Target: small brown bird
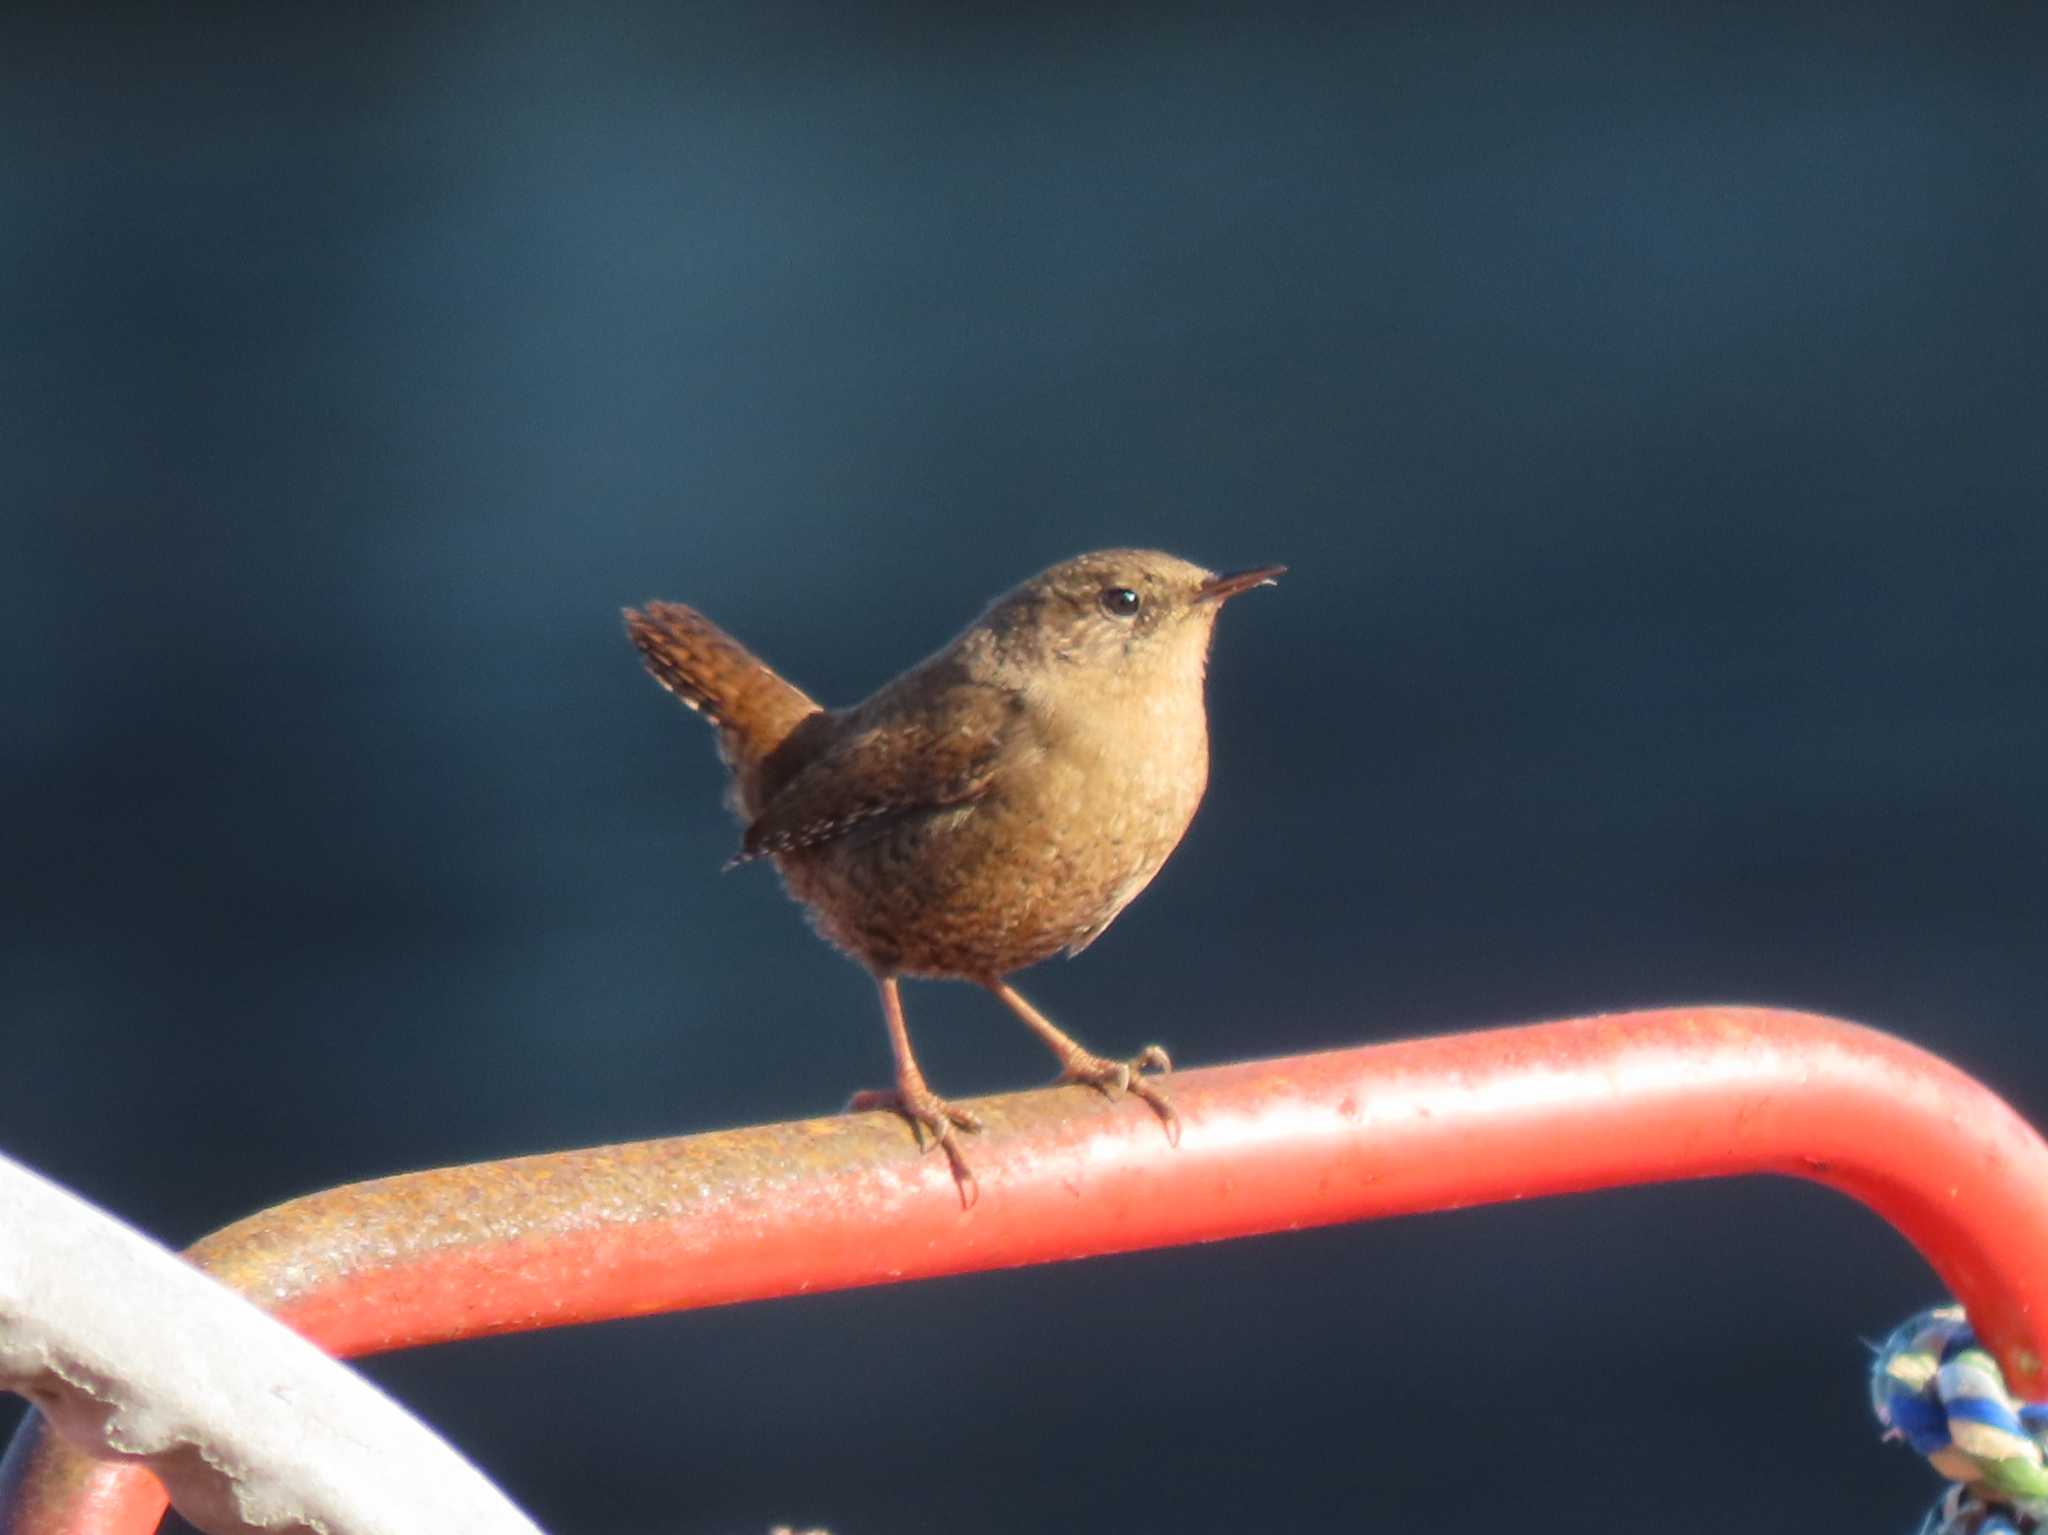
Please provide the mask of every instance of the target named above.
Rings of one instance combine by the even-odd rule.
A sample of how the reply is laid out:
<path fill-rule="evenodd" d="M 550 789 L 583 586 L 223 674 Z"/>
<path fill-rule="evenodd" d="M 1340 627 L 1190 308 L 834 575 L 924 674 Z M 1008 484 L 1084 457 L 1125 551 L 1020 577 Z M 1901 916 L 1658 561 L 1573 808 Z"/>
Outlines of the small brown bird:
<path fill-rule="evenodd" d="M 1003 595 L 950 644 L 850 709 L 825 710 L 694 609 L 661 601 L 624 613 L 629 633 L 655 678 L 714 725 L 732 777 L 730 803 L 746 829 L 734 864 L 769 856 L 822 935 L 870 969 L 878 984 L 897 1071 L 894 1092 L 857 1094 L 855 1107 L 893 1106 L 911 1121 L 921 1145 L 944 1147 L 967 1202 L 975 1188 L 954 1132 L 981 1124 L 932 1093 L 912 1053 L 897 985 L 902 974 L 971 980 L 997 995 L 1053 1050 L 1065 1079 L 1148 1102 L 1177 1142 L 1179 1125 L 1169 1097 L 1144 1073 L 1170 1071 L 1168 1055 L 1157 1044 L 1122 1062 L 1088 1052 L 1007 985 L 1006 975 L 1062 952 L 1077 954 L 1148 884 L 1180 841 L 1207 786 L 1208 746 L 1202 678 L 1220 604 L 1283 573 L 1278 565 L 1219 576 L 1162 552 L 1111 549 L 1064 561 Z"/>

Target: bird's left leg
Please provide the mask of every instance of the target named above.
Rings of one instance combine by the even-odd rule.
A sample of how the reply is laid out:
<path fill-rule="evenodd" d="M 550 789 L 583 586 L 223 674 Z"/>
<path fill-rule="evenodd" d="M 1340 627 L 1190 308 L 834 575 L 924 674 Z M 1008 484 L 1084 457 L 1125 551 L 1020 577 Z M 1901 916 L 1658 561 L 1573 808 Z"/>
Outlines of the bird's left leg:
<path fill-rule="evenodd" d="M 1114 1101 L 1128 1092 L 1146 1102 L 1162 1120 L 1170 1143 L 1178 1145 L 1181 1124 L 1168 1094 L 1145 1072 L 1168 1073 L 1173 1069 L 1166 1051 L 1155 1043 L 1128 1061 L 1119 1061 L 1091 1053 L 1044 1016 L 1015 989 L 997 978 L 982 982 L 1042 1040 L 1061 1063 L 1061 1080 L 1092 1085 Z"/>
<path fill-rule="evenodd" d="M 894 1109 L 909 1121 L 921 1152 L 936 1144 L 946 1152 L 965 1209 L 978 1200 L 978 1184 L 959 1147 L 955 1128 L 979 1132 L 983 1127 L 980 1118 L 937 1097 L 928 1086 L 911 1048 L 895 975 L 875 975 L 896 1066 L 896 1086 L 893 1090 L 857 1092 L 847 1106 L 853 1113 L 878 1108 Z"/>

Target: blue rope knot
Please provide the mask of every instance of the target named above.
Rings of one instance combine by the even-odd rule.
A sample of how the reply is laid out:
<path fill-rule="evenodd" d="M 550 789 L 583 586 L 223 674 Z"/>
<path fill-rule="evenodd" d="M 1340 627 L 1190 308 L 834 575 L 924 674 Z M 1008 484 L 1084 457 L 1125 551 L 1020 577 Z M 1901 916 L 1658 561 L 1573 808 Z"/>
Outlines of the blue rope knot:
<path fill-rule="evenodd" d="M 1960 1306 L 1945 1306 L 1922 1312 L 1897 1328 L 1878 1349 L 1870 1377 L 1872 1405 L 1889 1438 L 1901 1438 L 1956 1484 L 1922 1526 L 1922 1535 L 2025 1535 L 2048 1521 L 2048 1404 L 2020 1402 L 2009 1393 L 1996 1360 L 1980 1345 Z"/>

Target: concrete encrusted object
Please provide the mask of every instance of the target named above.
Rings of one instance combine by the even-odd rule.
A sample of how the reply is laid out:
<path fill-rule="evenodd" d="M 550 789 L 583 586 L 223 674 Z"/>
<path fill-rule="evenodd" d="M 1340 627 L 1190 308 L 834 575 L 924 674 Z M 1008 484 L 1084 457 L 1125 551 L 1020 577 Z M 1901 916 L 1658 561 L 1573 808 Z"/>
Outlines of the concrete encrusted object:
<path fill-rule="evenodd" d="M 142 1462 L 164 1482 L 180 1514 L 210 1535 L 388 1535 L 429 1529 L 449 1535 L 538 1535 L 537 1528 L 467 1461 L 367 1381 L 151 1241 L 18 1164 L 0 1156 L 0 1387 L 29 1397 L 65 1438 L 96 1457 Z"/>

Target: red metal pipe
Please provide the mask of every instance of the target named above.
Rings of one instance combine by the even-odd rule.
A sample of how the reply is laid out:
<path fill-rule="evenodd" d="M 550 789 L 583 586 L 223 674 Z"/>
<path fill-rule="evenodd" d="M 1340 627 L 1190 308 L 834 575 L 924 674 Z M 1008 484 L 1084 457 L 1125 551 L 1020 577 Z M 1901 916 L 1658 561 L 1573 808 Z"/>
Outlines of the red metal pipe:
<path fill-rule="evenodd" d="M 496 1333 L 1646 1182 L 1773 1171 L 1829 1184 L 1869 1205 L 1910 1239 L 1963 1305 L 2021 1395 L 2048 1395 L 2048 1144 L 1989 1090 L 1932 1055 L 1881 1033 L 1814 1015 L 1748 1008 L 1695 1008 L 1600 1017 L 1186 1072 L 1174 1078 L 1183 1134 L 1176 1150 L 1142 1104 L 1109 1105 L 1085 1088 L 1054 1089 L 976 1102 L 988 1130 L 970 1143 L 981 1199 L 963 1210 L 944 1160 L 911 1154 L 908 1129 L 890 1115 L 855 1115 L 412 1174 L 315 1194 L 236 1224 L 193 1248 L 193 1260 L 335 1353 L 352 1355 Z M 30 1426 L 10 1453 L 0 1535 L 140 1535 L 160 1516 L 163 1498 L 145 1472 L 87 1462 Z"/>

